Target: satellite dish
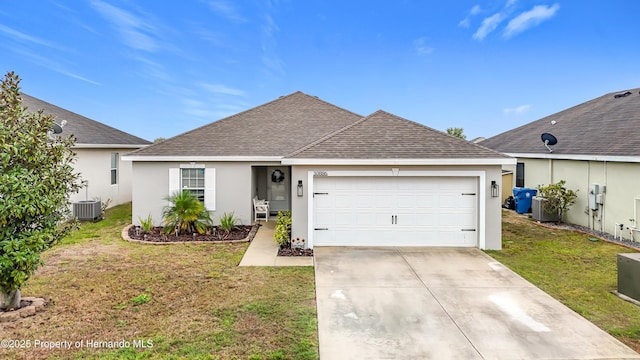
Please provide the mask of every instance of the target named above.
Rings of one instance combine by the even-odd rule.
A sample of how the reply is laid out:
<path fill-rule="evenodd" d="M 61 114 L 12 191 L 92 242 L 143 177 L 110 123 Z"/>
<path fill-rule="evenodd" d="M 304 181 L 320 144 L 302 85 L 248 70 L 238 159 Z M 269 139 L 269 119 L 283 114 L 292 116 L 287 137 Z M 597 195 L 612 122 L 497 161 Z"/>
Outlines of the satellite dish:
<path fill-rule="evenodd" d="M 557 144 L 557 138 L 553 135 L 549 133 L 544 133 L 541 135 L 541 139 L 545 146 L 549 151 L 549 152 L 553 152 L 553 150 L 548 146 Z"/>
<path fill-rule="evenodd" d="M 54 122 L 52 126 L 51 130 L 53 133 L 54 134 L 58 134 L 62 133 L 63 129 L 63 128 L 67 123 L 67 121 L 63 119 L 60 123 L 59 125 Z"/>
<path fill-rule="evenodd" d="M 54 134 L 58 134 L 62 133 L 63 129 L 62 126 L 59 125 L 55 123 L 52 125 L 52 129 Z"/>

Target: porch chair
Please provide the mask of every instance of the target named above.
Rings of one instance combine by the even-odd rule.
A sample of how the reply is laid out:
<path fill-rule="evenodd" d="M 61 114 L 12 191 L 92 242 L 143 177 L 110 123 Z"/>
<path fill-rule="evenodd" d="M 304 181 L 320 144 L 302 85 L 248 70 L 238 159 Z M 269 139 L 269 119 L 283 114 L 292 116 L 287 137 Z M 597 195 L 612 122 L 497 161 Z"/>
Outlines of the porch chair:
<path fill-rule="evenodd" d="M 269 202 L 266 200 L 259 200 L 257 196 L 256 195 L 253 199 L 254 211 L 254 221 L 256 222 L 263 219 L 267 222 L 268 222 L 269 214 L 270 211 L 269 206 Z M 264 215 L 264 217 L 261 216 Z"/>

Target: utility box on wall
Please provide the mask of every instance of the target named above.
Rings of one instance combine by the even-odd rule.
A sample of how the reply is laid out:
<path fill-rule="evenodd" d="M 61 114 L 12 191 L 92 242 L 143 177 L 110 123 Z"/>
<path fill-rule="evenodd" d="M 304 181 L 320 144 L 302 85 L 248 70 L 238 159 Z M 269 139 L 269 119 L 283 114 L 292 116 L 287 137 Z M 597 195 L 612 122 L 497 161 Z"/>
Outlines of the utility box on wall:
<path fill-rule="evenodd" d="M 640 301 L 640 253 L 624 253 L 617 255 L 618 277 L 618 293 L 625 295 L 636 300 Z"/>
<path fill-rule="evenodd" d="M 589 208 L 592 210 L 598 210 L 598 201 L 599 189 L 599 185 L 597 184 L 593 184 L 589 186 L 588 200 Z"/>

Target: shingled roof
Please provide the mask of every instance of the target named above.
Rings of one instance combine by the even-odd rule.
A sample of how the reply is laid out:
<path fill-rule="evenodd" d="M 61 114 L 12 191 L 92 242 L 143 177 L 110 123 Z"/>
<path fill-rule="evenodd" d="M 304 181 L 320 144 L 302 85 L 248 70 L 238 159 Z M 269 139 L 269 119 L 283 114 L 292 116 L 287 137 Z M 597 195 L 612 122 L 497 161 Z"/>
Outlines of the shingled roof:
<path fill-rule="evenodd" d="M 287 156 L 287 158 L 300 159 L 442 159 L 508 158 L 508 156 L 422 125 L 380 110 L 369 116 Z"/>
<path fill-rule="evenodd" d="M 98 146 L 113 147 L 114 144 L 124 147 L 136 147 L 145 146 L 152 143 L 148 141 L 104 124 L 67 110 L 26 94 L 22 93 L 22 105 L 27 108 L 27 111 L 34 111 L 42 110 L 47 114 L 55 116 L 55 120 L 59 125 L 62 120 L 66 120 L 66 124 L 61 135 L 69 134 L 73 134 L 77 140 L 75 146 L 81 146 L 86 145 L 100 147 Z"/>
<path fill-rule="evenodd" d="M 301 92 L 296 92 L 265 104 L 214 122 L 143 149 L 133 152 L 130 156 L 221 156 L 254 156 L 259 157 L 268 156 L 281 157 L 361 119 L 362 116 Z"/>
<path fill-rule="evenodd" d="M 545 147 L 541 139 L 541 133 L 552 133 L 558 140 L 556 145 L 551 146 L 554 158 L 566 155 L 612 156 L 640 156 L 640 88 L 630 90 L 610 93 L 538 120 L 492 137 L 481 142 L 481 145 L 501 152 L 513 154 L 539 154 L 547 156 L 551 153 Z"/>

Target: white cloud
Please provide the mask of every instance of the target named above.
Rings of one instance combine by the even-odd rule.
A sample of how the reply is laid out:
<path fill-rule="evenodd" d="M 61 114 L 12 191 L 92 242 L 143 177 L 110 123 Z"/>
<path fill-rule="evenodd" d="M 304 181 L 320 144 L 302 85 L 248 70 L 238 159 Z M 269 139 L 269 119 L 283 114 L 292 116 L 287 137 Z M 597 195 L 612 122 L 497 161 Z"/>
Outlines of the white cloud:
<path fill-rule="evenodd" d="M 233 6 L 233 4 L 228 1 L 224 0 L 217 0 L 213 1 L 209 1 L 208 4 L 210 9 L 219 15 L 224 17 L 231 21 L 239 23 L 245 22 L 248 20 L 239 14 L 238 10 Z"/>
<path fill-rule="evenodd" d="M 504 37 L 508 38 L 526 30 L 539 24 L 544 21 L 549 19 L 554 16 L 559 9 L 560 5 L 556 3 L 552 6 L 540 5 L 535 6 L 530 10 L 522 13 L 511 20 L 504 31 Z"/>
<path fill-rule="evenodd" d="M 265 21 L 261 28 L 261 40 L 262 54 L 261 59 L 266 68 L 268 73 L 272 75 L 283 75 L 284 73 L 283 62 L 279 56 L 277 50 L 277 44 L 276 33 L 279 32 L 279 27 L 271 15 L 267 14 L 265 17 Z"/>
<path fill-rule="evenodd" d="M 503 109 L 503 113 L 505 116 L 516 115 L 521 115 L 526 113 L 531 109 L 531 105 L 527 104 L 523 105 L 522 105 L 512 108 L 507 108 Z"/>
<path fill-rule="evenodd" d="M 475 15 L 479 14 L 482 10 L 480 6 L 481 5 L 474 5 L 470 10 L 468 15 L 462 20 L 458 23 L 458 26 L 468 28 L 470 25 L 470 18 Z"/>
<path fill-rule="evenodd" d="M 493 15 L 484 19 L 483 20 L 481 25 L 478 29 L 473 35 L 472 37 L 477 40 L 483 40 L 487 35 L 495 30 L 500 23 L 504 20 L 505 16 L 501 13 L 497 13 Z"/>
<path fill-rule="evenodd" d="M 427 39 L 424 37 L 422 37 L 417 39 L 413 41 L 414 48 L 418 54 L 419 55 L 427 55 L 433 53 L 434 49 L 434 48 L 428 45 L 427 44 Z"/>
<path fill-rule="evenodd" d="M 134 49 L 152 52 L 157 50 L 158 46 L 153 33 L 156 29 L 154 25 L 147 21 L 129 12 L 104 2 L 98 0 L 94 0 L 91 5 L 108 21 L 112 24 L 121 35 L 126 45 Z"/>
<path fill-rule="evenodd" d="M 29 50 L 26 50 L 13 48 L 12 50 L 33 63 L 59 73 L 66 76 L 89 83 L 95 85 L 101 85 L 100 83 L 72 72 L 59 63 L 53 60 L 48 57 L 41 56 Z"/>
<path fill-rule="evenodd" d="M 57 48 L 58 47 L 54 44 L 45 40 L 24 33 L 0 24 L 0 32 L 4 33 L 8 35 L 14 39 L 23 42 L 27 42 L 31 43 L 45 46 L 53 48 Z"/>
<path fill-rule="evenodd" d="M 507 0 L 507 2 L 505 6 L 506 8 L 507 6 L 507 8 L 512 6 L 516 4 L 515 3 L 518 1 L 516 0 Z"/>
<path fill-rule="evenodd" d="M 201 83 L 200 86 L 209 92 L 221 95 L 244 96 L 246 95 L 245 91 L 229 87 L 221 84 L 217 84 Z"/>

